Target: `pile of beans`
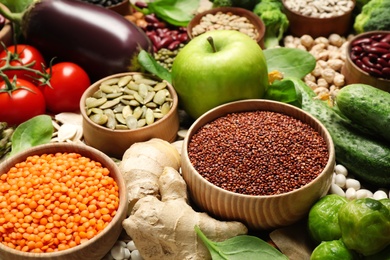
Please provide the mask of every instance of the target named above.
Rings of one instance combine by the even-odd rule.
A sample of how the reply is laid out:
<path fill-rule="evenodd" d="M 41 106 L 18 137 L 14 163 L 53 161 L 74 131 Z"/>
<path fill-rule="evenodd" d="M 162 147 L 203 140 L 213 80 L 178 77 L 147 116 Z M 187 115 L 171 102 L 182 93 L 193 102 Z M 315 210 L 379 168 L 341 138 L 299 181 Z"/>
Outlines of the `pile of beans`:
<path fill-rule="evenodd" d="M 390 33 L 374 33 L 365 37 L 361 37 L 351 42 L 351 50 L 350 55 L 351 59 L 358 67 L 372 76 L 386 79 L 390 79 Z"/>
<path fill-rule="evenodd" d="M 246 34 L 253 39 L 257 40 L 259 33 L 252 22 L 246 17 L 237 15 L 230 12 L 225 13 L 221 12 L 217 12 L 216 14 L 207 14 L 201 18 L 200 22 L 192 28 L 191 32 L 194 37 L 204 33 L 207 31 L 218 30 L 236 30 Z"/>
<path fill-rule="evenodd" d="M 326 142 L 318 132 L 305 123 L 292 117 L 279 113 L 267 111 L 253 111 L 247 112 L 232 113 L 218 118 L 202 127 L 192 136 L 188 148 L 188 156 L 195 169 L 208 181 L 226 190 L 247 195 L 271 195 L 285 193 L 299 188 L 307 184 L 317 177 L 323 170 L 329 158 Z"/>
<path fill-rule="evenodd" d="M 284 2 L 287 8 L 294 12 L 298 13 L 305 16 L 320 18 L 328 18 L 340 16 L 352 10 L 354 6 L 354 1 L 350 0 L 344 0 L 340 1 L 332 0 L 323 0 L 319 1 L 315 0 L 285 0 Z"/>
<path fill-rule="evenodd" d="M 110 172 L 98 162 L 92 160 L 77 153 L 57 153 L 32 156 L 28 157 L 25 161 L 18 163 L 7 172 L 0 176 L 0 242 L 8 247 L 27 252 L 51 252 L 63 250 L 74 247 L 96 236 L 106 227 L 115 215 L 119 205 L 119 197 L 118 186 L 114 179 L 109 176 Z"/>

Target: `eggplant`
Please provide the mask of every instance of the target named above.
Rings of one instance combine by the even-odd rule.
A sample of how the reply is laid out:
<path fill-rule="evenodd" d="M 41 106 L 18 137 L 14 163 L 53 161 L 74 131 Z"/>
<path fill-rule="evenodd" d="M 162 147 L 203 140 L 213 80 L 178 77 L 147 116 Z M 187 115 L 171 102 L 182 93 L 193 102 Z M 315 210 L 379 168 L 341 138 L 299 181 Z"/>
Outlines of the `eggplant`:
<path fill-rule="evenodd" d="M 119 14 L 106 8 L 77 0 L 38 0 L 30 5 L 21 16 L 20 26 L 22 34 L 27 44 L 33 45 L 49 60 L 56 56 L 55 62 L 64 61 L 74 62 L 86 70 L 90 77 L 92 82 L 96 81 L 106 76 L 122 72 L 134 70 L 137 60 L 138 53 L 143 49 L 149 52 L 153 51 L 152 43 L 142 29 Z"/>

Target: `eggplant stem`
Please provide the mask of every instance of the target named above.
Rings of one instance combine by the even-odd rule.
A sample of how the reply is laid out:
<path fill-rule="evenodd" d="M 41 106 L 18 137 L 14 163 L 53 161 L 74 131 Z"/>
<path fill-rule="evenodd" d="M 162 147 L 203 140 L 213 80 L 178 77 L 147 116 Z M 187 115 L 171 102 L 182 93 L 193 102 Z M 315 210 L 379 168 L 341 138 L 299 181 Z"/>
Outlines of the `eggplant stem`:
<path fill-rule="evenodd" d="M 10 21 L 15 23 L 19 25 L 22 23 L 22 19 L 24 12 L 17 13 L 13 13 L 4 9 L 4 8 L 0 6 L 0 14 Z"/>

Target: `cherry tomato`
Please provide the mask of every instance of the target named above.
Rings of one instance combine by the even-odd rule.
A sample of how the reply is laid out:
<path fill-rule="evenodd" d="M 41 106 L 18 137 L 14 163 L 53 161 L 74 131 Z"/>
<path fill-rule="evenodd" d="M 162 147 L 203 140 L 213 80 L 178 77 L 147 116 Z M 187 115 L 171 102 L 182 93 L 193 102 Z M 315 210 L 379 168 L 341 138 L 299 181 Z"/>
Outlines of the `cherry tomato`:
<path fill-rule="evenodd" d="M 32 83 L 28 81 L 21 79 L 17 79 L 16 82 L 12 82 L 13 87 L 11 87 L 4 82 L 3 80 L 0 84 L 0 122 L 6 122 L 10 125 L 17 125 L 24 122 L 33 117 L 45 113 L 46 109 L 45 100 L 43 95 L 39 89 Z"/>
<path fill-rule="evenodd" d="M 10 65 L 14 66 L 27 65 L 35 61 L 34 65 L 30 67 L 32 69 L 42 71 L 42 64 L 46 67 L 46 63 L 41 53 L 34 47 L 30 45 L 20 44 L 15 45 L 7 46 L 7 50 L 11 53 Z M 14 69 L 16 70 L 6 70 L 2 71 L 11 79 L 16 75 L 20 79 L 24 79 L 31 82 L 36 83 L 35 78 L 40 77 L 35 73 L 30 71 L 22 70 Z M 0 68 L 4 67 L 6 63 L 7 51 L 3 50 L 0 54 Z"/>
<path fill-rule="evenodd" d="M 50 73 L 50 68 L 46 70 L 47 74 L 51 74 L 48 85 L 43 85 L 41 89 L 45 98 L 47 110 L 54 113 L 71 112 L 79 111 L 79 104 L 81 97 L 84 92 L 91 84 L 89 77 L 85 70 L 75 63 L 67 62 L 61 62 L 53 65 Z"/>

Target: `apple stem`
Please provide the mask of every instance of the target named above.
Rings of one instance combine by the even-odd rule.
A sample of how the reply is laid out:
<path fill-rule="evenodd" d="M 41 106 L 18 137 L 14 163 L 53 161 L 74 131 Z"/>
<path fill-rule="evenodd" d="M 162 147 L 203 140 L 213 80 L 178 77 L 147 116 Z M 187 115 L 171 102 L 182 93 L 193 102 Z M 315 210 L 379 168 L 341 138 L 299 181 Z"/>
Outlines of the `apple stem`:
<path fill-rule="evenodd" d="M 213 39 L 210 35 L 207 39 L 212 48 L 213 52 L 217 52 Z"/>

